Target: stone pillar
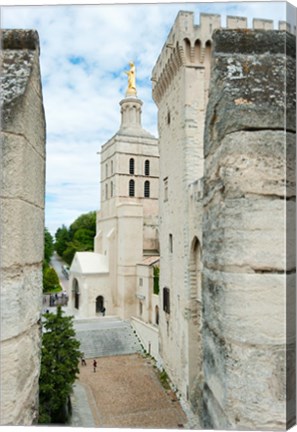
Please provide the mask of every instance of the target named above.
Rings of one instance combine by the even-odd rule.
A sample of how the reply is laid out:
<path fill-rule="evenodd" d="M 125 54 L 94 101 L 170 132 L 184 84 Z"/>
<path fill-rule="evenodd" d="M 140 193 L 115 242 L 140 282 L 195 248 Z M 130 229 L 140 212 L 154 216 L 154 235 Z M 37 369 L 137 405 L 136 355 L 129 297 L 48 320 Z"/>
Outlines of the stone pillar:
<path fill-rule="evenodd" d="M 38 412 L 38 383 L 40 368 L 42 289 L 42 270 L 44 231 L 45 154 L 45 125 L 39 64 L 39 42 L 37 32 L 28 30 L 8 30 L 1 33 L 2 48 L 1 53 L 1 166 L 1 201 L 0 226 L 1 238 L 0 247 L 1 269 L 1 351 L 0 377 L 1 425 L 31 425 L 36 420 Z"/>
<path fill-rule="evenodd" d="M 121 124 L 120 131 L 127 128 L 140 129 L 142 128 L 141 123 L 141 108 L 143 104 L 141 100 L 135 97 L 126 97 L 125 99 L 121 100 L 120 104 L 121 108 Z"/>
<path fill-rule="evenodd" d="M 204 313 L 203 322 L 204 378 L 204 427 L 224 429 L 283 429 L 293 425 L 295 416 L 295 225 L 295 75 L 295 37 L 283 31 L 258 31 L 222 30 L 215 32 L 212 74 L 205 130 L 205 177 L 203 231 L 203 299 Z"/>

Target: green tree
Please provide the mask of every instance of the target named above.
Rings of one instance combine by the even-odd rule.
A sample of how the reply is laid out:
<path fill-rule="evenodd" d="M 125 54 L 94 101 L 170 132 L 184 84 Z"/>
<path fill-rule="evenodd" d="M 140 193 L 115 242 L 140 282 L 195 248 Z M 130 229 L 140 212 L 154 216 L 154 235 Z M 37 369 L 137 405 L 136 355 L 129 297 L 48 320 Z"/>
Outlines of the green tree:
<path fill-rule="evenodd" d="M 67 247 L 65 251 L 63 252 L 62 257 L 65 262 L 70 266 L 72 262 L 74 256 L 77 250 L 78 251 L 82 251 L 79 244 L 77 245 L 76 246 L 74 242 L 69 242 Z"/>
<path fill-rule="evenodd" d="M 80 343 L 75 337 L 75 332 L 73 328 L 73 317 L 63 316 L 63 310 L 58 305 L 56 314 L 52 313 L 45 313 L 44 331 L 42 339 L 41 371 L 39 381 L 39 424 L 62 423 L 66 423 L 68 418 L 67 409 L 67 404 L 72 391 L 72 387 L 79 372 L 78 364 L 82 353 L 79 351 Z"/>
<path fill-rule="evenodd" d="M 97 212 L 93 211 L 86 214 L 80 216 L 71 224 L 68 230 L 64 225 L 58 229 L 55 235 L 56 240 L 55 247 L 56 251 L 63 259 L 67 264 L 71 265 L 74 256 L 77 251 L 92 251 L 94 238 L 96 234 L 96 213 Z"/>
<path fill-rule="evenodd" d="M 65 251 L 70 240 L 70 235 L 68 230 L 66 226 L 64 225 L 62 225 L 62 227 L 57 229 L 55 236 L 55 249 L 59 255 L 60 256 L 62 257 L 63 256 L 63 252 Z"/>
<path fill-rule="evenodd" d="M 54 240 L 47 228 L 45 228 L 44 235 L 44 263 L 48 265 L 53 254 L 54 250 Z"/>
<path fill-rule="evenodd" d="M 94 237 L 96 233 L 96 213 L 95 211 L 91 211 L 91 212 L 84 214 L 80 216 L 70 225 L 70 229 L 69 230 L 71 238 L 74 238 L 74 233 L 80 229 L 85 229 L 91 231 Z"/>
<path fill-rule="evenodd" d="M 86 249 L 84 250 L 92 250 L 93 248 L 94 236 L 97 233 L 89 229 L 84 228 L 80 228 L 76 231 L 75 231 L 73 239 L 77 242 L 85 246 Z"/>
<path fill-rule="evenodd" d="M 49 266 L 45 266 L 43 270 L 43 291 L 44 293 L 48 293 L 53 291 L 57 292 L 62 290 L 58 276 L 54 268 L 53 268 Z"/>
<path fill-rule="evenodd" d="M 160 270 L 159 266 L 155 266 L 153 267 L 154 275 L 154 287 L 153 292 L 158 295 L 159 293 L 159 278 Z"/>

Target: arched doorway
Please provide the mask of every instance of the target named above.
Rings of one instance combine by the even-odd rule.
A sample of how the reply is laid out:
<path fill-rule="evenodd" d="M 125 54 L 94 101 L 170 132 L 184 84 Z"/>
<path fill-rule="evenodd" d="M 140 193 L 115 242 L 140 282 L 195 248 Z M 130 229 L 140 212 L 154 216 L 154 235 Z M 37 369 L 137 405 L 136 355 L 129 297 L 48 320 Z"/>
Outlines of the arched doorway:
<path fill-rule="evenodd" d="M 200 243 L 197 237 L 195 236 L 192 242 L 190 253 L 189 268 L 189 284 L 190 292 L 189 294 L 190 300 L 195 300 L 201 302 L 201 273 L 202 269 L 201 258 L 201 248 Z"/>
<path fill-rule="evenodd" d="M 103 313 L 105 312 L 104 301 L 104 297 L 101 295 L 96 298 L 96 314 Z"/>
<path fill-rule="evenodd" d="M 80 294 L 79 289 L 79 284 L 76 278 L 75 280 L 74 278 L 73 283 L 73 289 L 72 289 L 74 300 L 74 308 L 79 309 L 79 298 Z"/>
<path fill-rule="evenodd" d="M 201 287 L 202 275 L 201 246 L 197 237 L 195 236 L 192 241 L 190 251 L 188 276 L 189 278 L 189 288 L 188 307 L 190 316 L 188 322 L 188 375 L 188 397 L 194 409 L 199 402 L 197 396 L 200 392 L 203 380 L 203 358 L 202 335 L 202 285 Z"/>

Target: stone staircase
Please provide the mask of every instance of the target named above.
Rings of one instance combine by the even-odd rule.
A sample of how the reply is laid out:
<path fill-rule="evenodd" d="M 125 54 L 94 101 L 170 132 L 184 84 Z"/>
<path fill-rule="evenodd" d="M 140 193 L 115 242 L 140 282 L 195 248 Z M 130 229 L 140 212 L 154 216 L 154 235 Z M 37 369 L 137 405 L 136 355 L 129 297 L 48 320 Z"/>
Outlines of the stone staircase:
<path fill-rule="evenodd" d="M 81 342 L 80 351 L 83 352 L 86 359 L 91 358 L 109 356 L 122 355 L 135 353 L 144 351 L 143 350 L 140 343 L 129 322 L 130 321 L 123 321 L 116 317 L 100 317 L 92 319 L 78 319 L 74 321 L 74 327 L 77 339 Z"/>

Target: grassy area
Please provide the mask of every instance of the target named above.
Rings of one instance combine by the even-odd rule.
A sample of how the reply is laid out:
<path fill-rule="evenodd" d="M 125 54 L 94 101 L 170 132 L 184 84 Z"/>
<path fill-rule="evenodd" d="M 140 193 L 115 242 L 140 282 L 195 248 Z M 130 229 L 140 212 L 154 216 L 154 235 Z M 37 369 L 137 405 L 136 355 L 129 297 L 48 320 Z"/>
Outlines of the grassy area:
<path fill-rule="evenodd" d="M 171 389 L 170 382 L 168 375 L 164 369 L 160 370 L 157 368 L 156 364 L 156 360 L 148 353 L 144 350 L 144 353 L 142 353 L 142 356 L 150 360 L 153 367 L 154 368 L 158 378 L 160 382 L 165 390 L 169 390 Z"/>
<path fill-rule="evenodd" d="M 161 370 L 163 371 L 158 371 L 158 376 L 161 383 L 165 390 L 170 390 L 171 386 L 170 388 L 169 378 L 165 370 Z"/>
<path fill-rule="evenodd" d="M 51 289 L 50 291 L 44 292 L 43 293 L 44 295 L 48 295 L 58 293 L 62 291 L 62 287 L 60 285 L 56 287 Z"/>

